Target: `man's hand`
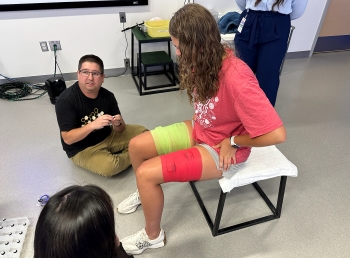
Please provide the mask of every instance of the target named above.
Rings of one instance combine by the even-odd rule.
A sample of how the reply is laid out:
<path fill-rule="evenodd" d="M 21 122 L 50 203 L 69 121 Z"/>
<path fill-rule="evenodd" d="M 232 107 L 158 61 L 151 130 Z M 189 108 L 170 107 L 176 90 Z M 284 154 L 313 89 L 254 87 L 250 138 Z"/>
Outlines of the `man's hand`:
<path fill-rule="evenodd" d="M 121 115 L 120 114 L 116 114 L 118 115 L 113 116 L 112 122 L 113 126 L 118 127 L 122 125 L 123 119 Z"/>
<path fill-rule="evenodd" d="M 121 115 L 120 114 L 116 114 L 118 115 L 113 116 L 113 121 L 112 119 L 111 125 L 113 125 L 113 130 L 120 133 L 124 131 L 125 129 L 125 123 Z"/>
<path fill-rule="evenodd" d="M 115 123 L 120 125 L 120 122 L 117 122 L 113 116 L 109 115 L 103 115 L 98 117 L 93 121 L 84 126 L 77 128 L 71 130 L 67 132 L 61 132 L 62 137 L 65 143 L 69 145 L 70 145 L 77 142 L 82 140 L 88 136 L 93 131 L 101 129 L 106 126 L 110 126 Z M 122 132 L 124 129 L 123 125 L 122 127 L 118 127 L 118 131 Z"/>
<path fill-rule="evenodd" d="M 70 145 L 77 142 L 82 140 L 87 137 L 90 133 L 96 130 L 102 129 L 104 127 L 110 125 L 113 119 L 113 117 L 109 115 L 101 115 L 103 116 L 98 117 L 93 121 L 89 123 L 84 126 L 67 131 L 68 132 L 62 131 L 61 134 L 63 139 L 66 144 Z"/>
<path fill-rule="evenodd" d="M 212 147 L 215 148 L 220 148 L 219 165 L 219 169 L 221 169 L 224 171 L 228 170 L 229 168 L 232 164 L 232 160 L 233 160 L 233 164 L 236 164 L 236 159 L 235 154 L 237 150 L 237 149 L 231 146 L 230 142 L 230 138 L 225 138 L 222 142 Z"/>
<path fill-rule="evenodd" d="M 102 129 L 103 127 L 111 125 L 111 124 L 113 120 L 113 116 L 109 115 L 104 115 L 100 116 L 93 121 L 90 126 L 91 126 L 93 130 L 95 130 Z"/>

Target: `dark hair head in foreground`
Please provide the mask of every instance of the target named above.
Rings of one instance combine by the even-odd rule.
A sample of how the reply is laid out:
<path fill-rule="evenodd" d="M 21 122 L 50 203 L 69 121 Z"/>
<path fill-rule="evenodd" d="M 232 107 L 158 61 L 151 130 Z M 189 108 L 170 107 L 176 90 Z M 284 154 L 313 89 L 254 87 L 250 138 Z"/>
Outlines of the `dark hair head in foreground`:
<path fill-rule="evenodd" d="M 115 230 L 115 224 L 113 206 L 112 200 L 106 192 L 98 186 L 90 185 L 84 186 L 71 186 L 64 189 L 52 196 L 43 209 L 39 217 L 36 227 L 34 243 L 34 258 L 74 258 L 78 257 L 91 258 L 109 257 L 113 258 L 118 257 L 117 252 L 117 240 Z"/>

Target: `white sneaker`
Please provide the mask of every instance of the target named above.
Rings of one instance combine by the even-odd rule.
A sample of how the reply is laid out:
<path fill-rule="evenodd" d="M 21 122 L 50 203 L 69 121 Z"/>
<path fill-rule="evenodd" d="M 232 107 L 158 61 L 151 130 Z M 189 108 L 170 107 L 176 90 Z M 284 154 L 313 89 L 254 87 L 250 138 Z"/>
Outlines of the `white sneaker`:
<path fill-rule="evenodd" d="M 126 237 L 120 240 L 121 241 L 125 251 L 129 254 L 140 254 L 144 251 L 149 248 L 153 249 L 163 247 L 166 243 L 166 239 L 164 230 L 162 228 L 159 235 L 157 239 L 151 240 L 149 239 L 147 234 L 145 228 L 135 234 L 128 237 Z"/>
<path fill-rule="evenodd" d="M 138 190 L 136 192 L 132 194 L 120 203 L 117 207 L 117 211 L 120 213 L 124 214 L 128 214 L 136 211 L 137 207 L 142 204 L 141 203 L 140 198 Z"/>

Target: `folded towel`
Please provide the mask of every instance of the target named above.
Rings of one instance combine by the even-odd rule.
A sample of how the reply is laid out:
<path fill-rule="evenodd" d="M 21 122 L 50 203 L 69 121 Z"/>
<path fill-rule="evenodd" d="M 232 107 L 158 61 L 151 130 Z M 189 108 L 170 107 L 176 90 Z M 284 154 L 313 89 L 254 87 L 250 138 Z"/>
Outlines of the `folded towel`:
<path fill-rule="evenodd" d="M 240 13 L 236 12 L 228 12 L 219 19 L 218 23 L 219 29 L 221 34 L 234 33 L 236 33 L 239 25 L 239 21 Z"/>
<path fill-rule="evenodd" d="M 297 177 L 298 173 L 297 167 L 292 163 L 274 146 L 262 147 L 252 147 L 250 155 L 246 162 L 237 165 L 232 169 L 231 167 L 230 171 L 223 173 L 223 177 L 219 179 L 219 183 L 221 187 L 223 192 L 230 192 L 233 188 L 241 186 L 246 185 L 259 181 L 271 178 L 286 175 L 284 176 L 288 176 Z"/>

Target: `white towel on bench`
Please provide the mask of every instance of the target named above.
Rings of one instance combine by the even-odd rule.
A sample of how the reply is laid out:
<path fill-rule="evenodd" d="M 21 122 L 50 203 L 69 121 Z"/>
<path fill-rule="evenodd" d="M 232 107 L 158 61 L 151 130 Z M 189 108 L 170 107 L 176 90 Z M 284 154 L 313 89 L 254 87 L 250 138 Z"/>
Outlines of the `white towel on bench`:
<path fill-rule="evenodd" d="M 298 173 L 297 167 L 292 163 L 274 146 L 262 147 L 253 147 L 250 155 L 246 162 L 240 164 L 235 166 L 233 170 L 231 167 L 230 171 L 223 173 L 223 177 L 219 179 L 219 183 L 221 187 L 223 192 L 230 192 L 233 188 L 238 187 L 249 184 L 259 181 L 275 177 L 282 176 L 289 176 L 296 177 Z"/>

